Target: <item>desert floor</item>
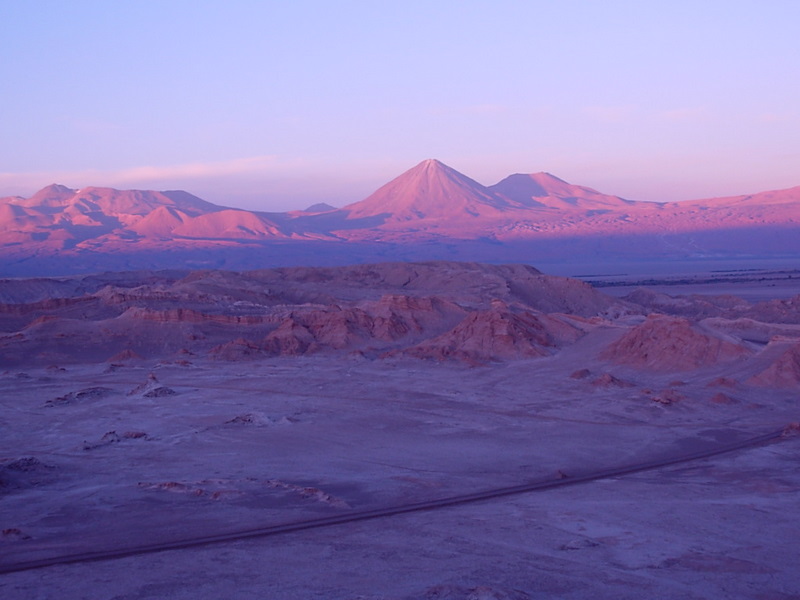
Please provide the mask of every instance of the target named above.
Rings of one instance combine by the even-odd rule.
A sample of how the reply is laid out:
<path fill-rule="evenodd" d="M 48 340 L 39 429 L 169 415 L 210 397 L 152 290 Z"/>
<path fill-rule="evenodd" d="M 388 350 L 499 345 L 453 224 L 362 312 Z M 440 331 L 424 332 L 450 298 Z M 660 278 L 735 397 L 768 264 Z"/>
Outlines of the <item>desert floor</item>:
<path fill-rule="evenodd" d="M 792 432 L 778 440 L 709 458 L 616 477 L 431 510 L 281 534 L 103 560 L 14 571 L 15 565 L 90 552 L 122 549 L 400 505 L 532 482 L 565 480 L 604 469 L 703 450 L 776 431 L 800 420 L 797 389 L 736 388 L 720 404 L 709 384 L 719 366 L 680 375 L 650 373 L 605 363 L 596 356 L 619 332 L 601 327 L 554 356 L 478 366 L 402 358 L 371 360 L 355 356 L 278 357 L 233 363 L 201 358 L 188 363 L 142 361 L 112 370 L 108 363 L 10 370 L 0 376 L 0 457 L 5 457 L 5 489 L 0 490 L 0 569 L 0 596 L 5 600 L 58 599 L 402 599 L 653 598 L 786 600 L 800 597 L 797 551 L 800 531 L 800 436 Z M 569 376 L 579 369 L 612 374 L 631 386 L 597 385 Z M 652 401 L 653 392 L 679 388 L 680 400 L 668 404 Z M 176 393 L 142 394 L 155 383 Z"/>

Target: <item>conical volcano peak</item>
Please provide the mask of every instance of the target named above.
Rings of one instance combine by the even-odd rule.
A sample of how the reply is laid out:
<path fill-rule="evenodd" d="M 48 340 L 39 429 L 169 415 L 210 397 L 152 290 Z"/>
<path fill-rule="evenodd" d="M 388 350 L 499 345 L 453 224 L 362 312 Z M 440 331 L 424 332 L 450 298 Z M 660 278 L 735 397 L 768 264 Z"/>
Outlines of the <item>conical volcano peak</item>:
<path fill-rule="evenodd" d="M 407 171 L 406 174 L 421 172 L 430 176 L 438 174 L 454 174 L 461 177 L 469 179 L 464 175 L 437 159 L 431 158 L 421 162 Z"/>
<path fill-rule="evenodd" d="M 382 187 L 364 200 L 344 207 L 350 213 L 349 218 L 384 217 L 388 221 L 404 221 L 420 219 L 453 220 L 483 216 L 497 215 L 509 206 L 508 201 L 494 193 L 479 183 L 436 159 L 426 159 Z"/>
<path fill-rule="evenodd" d="M 456 170 L 438 159 L 434 158 L 429 158 L 421 162 L 418 166 L 426 169 L 439 170 L 452 171 Z"/>

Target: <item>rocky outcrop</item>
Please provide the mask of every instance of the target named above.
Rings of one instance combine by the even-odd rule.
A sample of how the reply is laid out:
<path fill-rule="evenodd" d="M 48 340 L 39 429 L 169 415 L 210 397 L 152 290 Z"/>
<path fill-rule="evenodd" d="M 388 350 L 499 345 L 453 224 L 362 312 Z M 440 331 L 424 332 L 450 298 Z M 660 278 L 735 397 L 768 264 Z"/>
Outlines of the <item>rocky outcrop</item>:
<path fill-rule="evenodd" d="M 125 311 L 124 317 L 132 318 L 161 323 L 216 323 L 234 325 L 258 325 L 271 324 L 275 322 L 275 317 L 268 315 L 242 315 L 226 313 L 213 314 L 185 308 L 177 308 L 165 310 L 155 310 L 138 307 L 133 307 Z"/>
<path fill-rule="evenodd" d="M 633 328 L 611 345 L 601 354 L 602 358 L 622 364 L 664 372 L 690 370 L 744 358 L 752 354 L 744 346 L 701 330 L 683 318 L 660 315 L 650 315 L 645 322 Z"/>
<path fill-rule="evenodd" d="M 592 380 L 591 384 L 596 387 L 610 387 L 625 388 L 634 387 L 634 384 L 619 378 L 609 373 L 605 373 Z"/>
<path fill-rule="evenodd" d="M 316 351 L 320 347 L 310 330 L 291 316 L 282 322 L 280 326 L 266 337 L 261 345 L 262 349 L 269 354 L 276 355 L 282 355 L 297 356 Z"/>
<path fill-rule="evenodd" d="M 444 329 L 455 324 L 466 314 L 466 310 L 453 302 L 434 296 L 415 296 L 395 294 L 385 294 L 377 301 L 364 302 L 361 307 L 371 318 L 369 328 L 373 337 L 380 340 L 391 341 L 418 334 Z"/>
<path fill-rule="evenodd" d="M 132 389 L 128 394 L 129 396 L 138 395 L 147 398 L 156 398 L 174 395 L 177 394 L 173 389 L 163 385 L 159 382 L 155 374 L 150 373 L 146 381 Z"/>
<path fill-rule="evenodd" d="M 62 396 L 46 401 L 45 406 L 49 407 L 62 406 L 93 401 L 105 398 L 114 393 L 114 390 L 105 387 L 97 386 L 80 390 L 76 392 L 70 392 Z"/>
<path fill-rule="evenodd" d="M 796 388 L 800 387 L 800 343 L 791 346 L 782 353 L 766 368 L 749 379 L 745 382 L 752 385 L 761 386 L 791 388 Z"/>
<path fill-rule="evenodd" d="M 454 303 L 434 297 L 418 297 L 393 294 L 382 296 L 378 301 L 368 301 L 351 308 L 334 305 L 321 309 L 304 310 L 299 308 L 286 317 L 275 330 L 266 336 L 262 343 L 263 351 L 275 355 L 298 355 L 312 353 L 323 349 L 350 350 L 371 346 L 385 347 L 405 338 L 429 337 L 455 323 L 467 312 Z"/>
<path fill-rule="evenodd" d="M 763 322 L 800 324 L 800 295 L 795 296 L 787 299 L 779 299 L 756 303 L 748 312 L 747 316 Z"/>
<path fill-rule="evenodd" d="M 491 361 L 542 357 L 550 354 L 569 338 L 573 341 L 582 335 L 581 331 L 562 321 L 544 314 L 529 312 L 514 312 L 501 302 L 491 309 L 471 312 L 450 331 L 405 350 L 403 354 L 414 357 L 440 360 L 453 359 L 479 363 Z"/>
<path fill-rule="evenodd" d="M 236 361 L 252 359 L 263 356 L 260 346 L 254 342 L 240 337 L 229 342 L 215 346 L 211 349 L 210 354 L 213 357 L 221 360 Z"/>

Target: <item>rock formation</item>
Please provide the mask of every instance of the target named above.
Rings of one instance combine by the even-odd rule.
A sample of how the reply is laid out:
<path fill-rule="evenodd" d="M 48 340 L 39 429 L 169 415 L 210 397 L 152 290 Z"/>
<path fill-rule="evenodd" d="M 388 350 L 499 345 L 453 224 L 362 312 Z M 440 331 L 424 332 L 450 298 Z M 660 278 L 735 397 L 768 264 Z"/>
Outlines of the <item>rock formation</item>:
<path fill-rule="evenodd" d="M 791 387 L 796 388 L 800 387 L 800 343 L 795 343 L 789 347 L 774 360 L 768 367 L 747 380 L 747 383 L 760 386 L 779 387 Z"/>
<path fill-rule="evenodd" d="M 747 357 L 751 354 L 744 346 L 701 330 L 687 319 L 654 314 L 649 316 L 645 322 L 633 328 L 612 344 L 603 352 L 602 357 L 615 362 L 641 368 L 666 372 L 691 370 Z"/>

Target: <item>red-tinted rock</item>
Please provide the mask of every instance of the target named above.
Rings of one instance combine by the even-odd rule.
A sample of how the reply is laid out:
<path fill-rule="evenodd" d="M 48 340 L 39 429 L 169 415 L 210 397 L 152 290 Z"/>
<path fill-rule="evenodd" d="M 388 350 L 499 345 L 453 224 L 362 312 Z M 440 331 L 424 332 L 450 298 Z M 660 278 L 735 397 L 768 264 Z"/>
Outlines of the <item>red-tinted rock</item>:
<path fill-rule="evenodd" d="M 800 387 L 800 344 L 793 344 L 773 362 L 768 367 L 746 381 L 753 385 L 773 387 L 796 388 Z"/>
<path fill-rule="evenodd" d="M 646 321 L 628 332 L 606 349 L 601 357 L 618 363 L 660 371 L 685 371 L 735 360 L 749 356 L 750 352 L 743 346 L 700 330 L 685 319 L 660 315 L 650 315 Z"/>

